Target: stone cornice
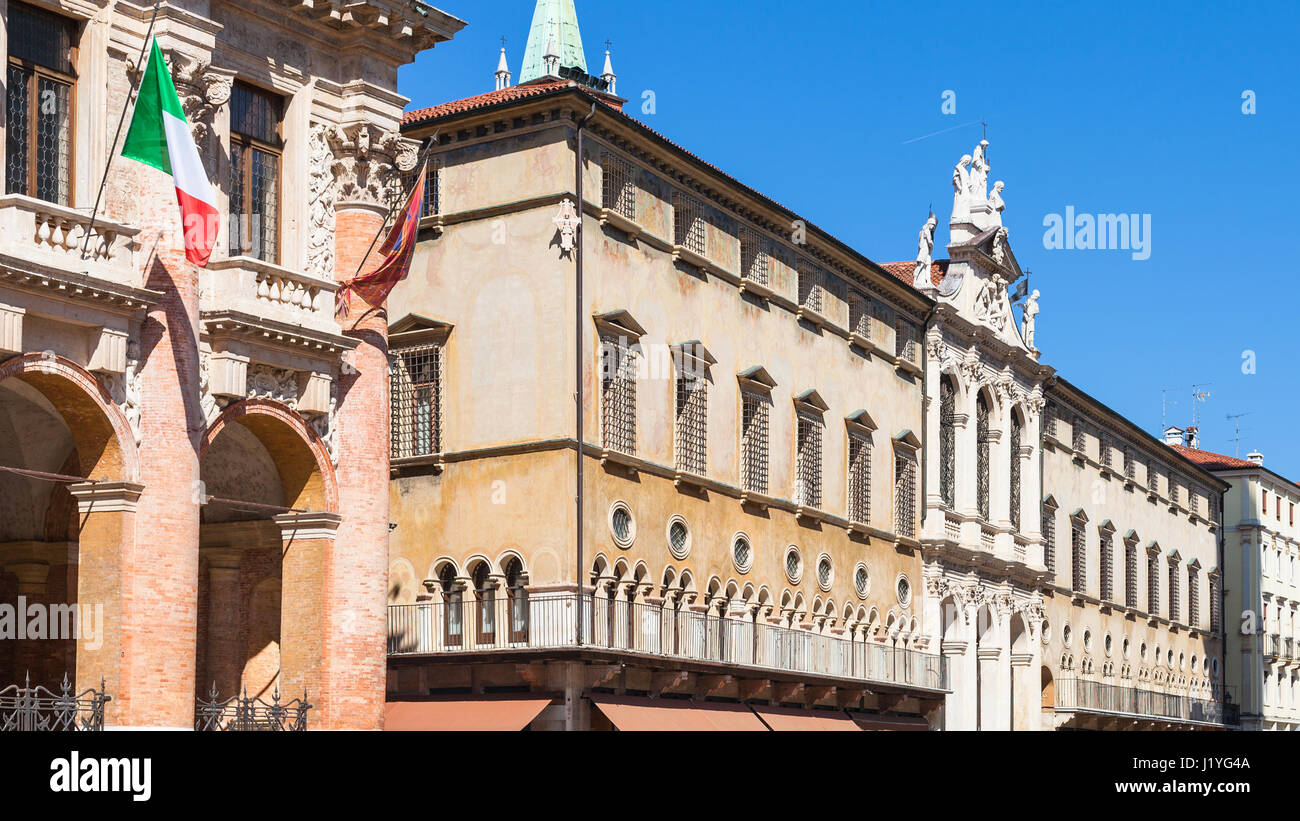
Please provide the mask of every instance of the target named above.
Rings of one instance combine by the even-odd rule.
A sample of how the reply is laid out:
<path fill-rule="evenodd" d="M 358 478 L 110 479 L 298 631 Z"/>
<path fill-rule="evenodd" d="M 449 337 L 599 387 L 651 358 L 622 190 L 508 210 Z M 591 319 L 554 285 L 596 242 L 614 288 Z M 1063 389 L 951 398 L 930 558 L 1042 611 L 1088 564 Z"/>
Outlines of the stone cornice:
<path fill-rule="evenodd" d="M 94 303 L 105 310 L 128 315 L 141 315 L 165 296 L 156 291 L 119 284 L 78 273 L 50 268 L 6 255 L 0 255 L 0 284 L 71 301 Z"/>
<path fill-rule="evenodd" d="M 222 337 L 243 339 L 255 343 L 297 352 L 303 352 L 338 356 L 357 347 L 358 340 L 345 336 L 306 328 L 250 315 L 240 312 L 223 310 L 201 312 L 200 324 L 204 332 L 214 338 Z"/>

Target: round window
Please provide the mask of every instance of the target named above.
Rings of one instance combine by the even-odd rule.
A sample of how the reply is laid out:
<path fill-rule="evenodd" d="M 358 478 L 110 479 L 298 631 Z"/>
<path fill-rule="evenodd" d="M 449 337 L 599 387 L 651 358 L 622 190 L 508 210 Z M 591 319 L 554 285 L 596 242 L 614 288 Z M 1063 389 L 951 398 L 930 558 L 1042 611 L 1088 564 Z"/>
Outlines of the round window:
<path fill-rule="evenodd" d="M 866 564 L 859 563 L 855 568 L 854 577 L 854 586 L 857 593 L 860 598 L 866 598 L 870 588 L 870 579 Z"/>
<path fill-rule="evenodd" d="M 1072 628 L 1067 624 L 1063 629 L 1062 634 L 1063 643 L 1067 647 L 1071 646 L 1072 640 Z"/>
<path fill-rule="evenodd" d="M 833 581 L 833 568 L 830 557 L 823 553 L 818 559 L 817 570 L 817 578 L 819 587 L 824 591 L 829 591 Z"/>
<path fill-rule="evenodd" d="M 1104 639 L 1104 650 L 1107 656 L 1112 655 L 1113 649 L 1113 640 L 1111 635 L 1107 634 Z"/>
<path fill-rule="evenodd" d="M 801 580 L 802 572 L 802 560 L 798 548 L 794 546 L 790 546 L 787 550 L 785 557 L 785 571 L 790 581 L 797 584 Z"/>
<path fill-rule="evenodd" d="M 667 532 L 667 538 L 670 554 L 678 560 L 684 559 L 689 555 L 691 544 L 691 536 L 689 528 L 685 520 L 681 517 L 674 515 L 669 522 Z"/>
<path fill-rule="evenodd" d="M 896 592 L 899 603 L 904 607 L 909 606 L 911 598 L 910 582 L 905 575 L 900 575 L 897 580 L 896 585 Z"/>
<path fill-rule="evenodd" d="M 1093 644 L 1093 637 L 1091 631 L 1086 629 L 1084 634 L 1083 641 L 1085 651 L 1091 652 Z"/>
<path fill-rule="evenodd" d="M 752 547 L 748 538 L 743 534 L 737 534 L 734 539 L 732 548 L 733 562 L 737 570 L 742 573 L 746 573 L 751 569 L 752 555 Z"/>
<path fill-rule="evenodd" d="M 614 503 L 611 507 L 609 517 L 609 524 L 614 541 L 621 548 L 626 549 L 630 547 L 635 540 L 636 532 L 635 521 L 628 506 L 621 501 Z"/>
<path fill-rule="evenodd" d="M 1051 640 L 1051 625 L 1049 620 L 1045 619 L 1043 620 L 1041 629 L 1042 637 L 1042 643 L 1047 646 Z"/>

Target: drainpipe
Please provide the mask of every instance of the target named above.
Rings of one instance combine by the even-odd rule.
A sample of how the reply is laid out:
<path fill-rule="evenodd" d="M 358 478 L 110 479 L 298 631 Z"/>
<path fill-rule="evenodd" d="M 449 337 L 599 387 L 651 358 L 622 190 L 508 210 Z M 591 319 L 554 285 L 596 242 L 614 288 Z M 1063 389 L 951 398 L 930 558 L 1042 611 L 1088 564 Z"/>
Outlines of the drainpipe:
<path fill-rule="evenodd" d="M 575 166 L 575 191 L 578 222 L 576 242 L 575 333 L 575 460 L 576 486 L 575 490 L 576 532 L 576 580 L 579 597 L 575 615 L 575 643 L 581 647 L 583 622 L 582 579 L 584 560 L 583 549 L 584 485 L 583 472 L 584 450 L 583 343 L 583 274 L 584 248 L 583 233 L 584 207 L 583 178 L 584 128 L 595 115 L 597 104 L 593 102 L 590 112 L 577 124 Z"/>

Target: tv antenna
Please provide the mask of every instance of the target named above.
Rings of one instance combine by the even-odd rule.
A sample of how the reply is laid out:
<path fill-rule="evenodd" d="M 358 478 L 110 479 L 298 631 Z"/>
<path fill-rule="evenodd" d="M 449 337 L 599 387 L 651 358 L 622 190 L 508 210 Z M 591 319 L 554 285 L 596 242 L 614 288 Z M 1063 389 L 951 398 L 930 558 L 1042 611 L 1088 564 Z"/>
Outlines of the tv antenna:
<path fill-rule="evenodd" d="M 1226 419 L 1234 423 L 1234 458 L 1240 458 L 1239 450 L 1241 427 L 1240 419 L 1245 416 L 1249 415 L 1253 412 L 1245 412 L 1247 413 L 1231 414 L 1227 415 Z"/>
<path fill-rule="evenodd" d="M 1199 428 L 1200 409 L 1200 405 L 1207 401 L 1210 396 L 1210 392 L 1204 389 L 1210 387 L 1214 383 L 1202 383 L 1193 385 L 1192 392 L 1193 405 L 1192 418 L 1192 426 Z"/>
<path fill-rule="evenodd" d="M 1179 404 L 1175 401 L 1169 400 L 1166 396 L 1174 389 L 1162 389 L 1162 422 L 1160 435 L 1163 439 L 1164 434 L 1168 427 L 1167 416 L 1168 407 Z"/>

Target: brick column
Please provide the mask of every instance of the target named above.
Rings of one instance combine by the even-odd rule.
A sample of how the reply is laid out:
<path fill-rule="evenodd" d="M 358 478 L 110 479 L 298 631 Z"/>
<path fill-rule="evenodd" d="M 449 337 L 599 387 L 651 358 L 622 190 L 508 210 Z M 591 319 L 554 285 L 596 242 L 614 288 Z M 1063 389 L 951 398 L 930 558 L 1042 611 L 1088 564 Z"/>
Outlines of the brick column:
<path fill-rule="evenodd" d="M 313 708 L 309 716 L 309 727 L 316 728 L 331 728 L 330 715 L 337 715 L 335 679 L 326 673 L 325 646 L 328 634 L 347 628 L 348 617 L 326 615 L 338 612 L 324 590 L 326 575 L 336 549 L 335 538 L 341 519 L 338 515 L 325 513 L 304 513 L 275 516 L 275 521 L 281 528 L 284 546 L 281 582 L 281 615 L 280 644 L 282 700 L 286 701 L 306 695 Z M 379 695 L 382 704 L 382 683 Z"/>
<path fill-rule="evenodd" d="M 343 333 L 360 341 L 340 379 L 337 427 L 340 445 L 337 472 L 342 519 L 334 552 L 327 564 L 324 591 L 329 607 L 322 675 L 331 699 L 324 717 L 330 727 L 356 729 L 382 729 L 386 659 L 386 633 L 389 512 L 389 410 L 387 316 L 384 310 L 373 309 L 354 297 L 351 315 L 343 320 Z M 386 208 L 346 201 L 336 206 L 336 277 L 340 282 L 352 278 L 383 221 Z M 375 253 L 368 258 L 365 271 L 372 270 L 383 257 Z"/>
<path fill-rule="evenodd" d="M 76 690 L 97 689 L 103 684 L 112 700 L 106 709 L 105 720 L 108 726 L 130 726 L 133 722 L 131 681 L 122 673 L 125 662 L 123 654 L 125 628 L 133 619 L 127 611 L 128 599 L 124 585 L 127 574 L 125 563 L 135 541 L 137 503 L 144 489 L 142 485 L 125 482 L 100 482 L 71 485 L 69 491 L 77 501 L 80 520 L 76 600 L 79 608 L 98 608 L 99 635 L 78 639 L 76 645 Z M 147 687 L 137 693 L 142 700 L 148 700 L 151 690 Z M 82 626 L 82 636 L 88 631 Z"/>
<path fill-rule="evenodd" d="M 228 698 L 240 694 L 242 659 L 240 640 L 240 551 L 236 549 L 216 548 L 203 551 L 208 563 L 208 611 L 204 678 L 198 682 L 201 693 L 206 695 L 214 684 L 221 697 Z"/>

